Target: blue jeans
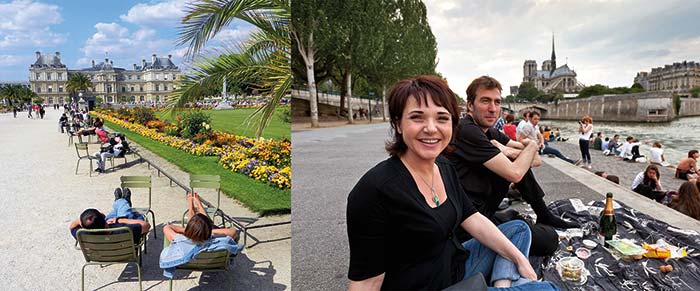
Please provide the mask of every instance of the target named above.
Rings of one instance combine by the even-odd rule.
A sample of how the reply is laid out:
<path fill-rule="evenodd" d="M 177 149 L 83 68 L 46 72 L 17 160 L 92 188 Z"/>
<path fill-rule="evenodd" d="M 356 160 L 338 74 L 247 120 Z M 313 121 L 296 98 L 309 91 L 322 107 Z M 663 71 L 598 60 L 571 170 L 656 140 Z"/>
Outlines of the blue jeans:
<path fill-rule="evenodd" d="M 113 203 L 113 208 L 111 212 L 105 216 L 105 221 L 111 218 L 124 217 L 131 219 L 145 220 L 145 217 L 141 214 L 132 210 L 129 204 L 126 199 L 120 198 Z"/>
<path fill-rule="evenodd" d="M 499 288 L 489 287 L 489 290 L 560 290 L 550 282 L 539 282 L 522 279 L 515 264 L 499 255 L 473 238 L 463 243 L 464 248 L 471 253 L 465 264 L 465 279 L 479 272 L 483 274 L 487 279 L 490 273 L 490 286 L 495 281 L 503 279 L 508 279 L 513 281 L 513 286 L 509 288 Z M 513 220 L 499 225 L 498 229 L 522 252 L 525 257 L 528 257 L 531 240 L 531 233 L 529 227 L 524 221 L 518 220 Z"/>
<path fill-rule="evenodd" d="M 572 164 L 575 164 L 575 161 L 572 160 L 563 155 L 558 149 L 545 145 L 545 147 L 541 150 L 542 154 L 552 154 L 561 159 Z"/>

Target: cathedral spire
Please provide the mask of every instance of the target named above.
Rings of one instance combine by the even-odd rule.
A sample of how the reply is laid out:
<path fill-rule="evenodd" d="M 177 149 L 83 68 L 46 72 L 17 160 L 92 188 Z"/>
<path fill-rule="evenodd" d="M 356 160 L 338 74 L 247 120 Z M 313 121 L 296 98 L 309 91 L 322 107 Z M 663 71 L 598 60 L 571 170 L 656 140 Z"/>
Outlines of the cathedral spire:
<path fill-rule="evenodd" d="M 555 48 L 554 39 L 554 33 L 552 36 L 552 46 L 551 63 L 551 70 L 552 72 L 557 69 L 556 62 Z"/>

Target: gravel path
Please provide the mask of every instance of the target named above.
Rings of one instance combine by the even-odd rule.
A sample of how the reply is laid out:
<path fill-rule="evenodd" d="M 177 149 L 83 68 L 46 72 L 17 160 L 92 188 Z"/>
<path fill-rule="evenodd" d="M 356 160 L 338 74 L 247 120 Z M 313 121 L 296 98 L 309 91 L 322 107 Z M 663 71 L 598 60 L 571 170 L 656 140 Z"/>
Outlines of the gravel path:
<path fill-rule="evenodd" d="M 68 226 L 85 208 L 96 208 L 106 213 L 111 209 L 114 188 L 119 186 L 119 177 L 123 175 L 151 175 L 153 179 L 153 209 L 156 215 L 157 240 L 149 234 L 148 251 L 143 258 L 142 278 L 144 290 L 167 290 L 168 282 L 158 266 L 158 257 L 162 248 L 162 226 L 169 221 L 180 221 L 186 206 L 183 190 L 178 187 L 170 187 L 168 178 L 158 178 L 156 170 L 149 170 L 145 163 L 137 163 L 132 156 L 128 156 L 129 163 L 123 165 L 123 159 L 115 160 L 116 171 L 88 177 L 89 166 L 86 161 L 81 161 L 77 176 L 74 172 L 77 158 L 74 146 L 67 146 L 67 135 L 58 133 L 57 122 L 61 112 L 48 107 L 45 118 L 30 120 L 21 112 L 15 120 L 11 114 L 0 114 L 0 165 L 4 173 L 0 183 L 3 205 L 0 227 L 4 232 L 0 241 L 0 260 L 6 265 L 0 272 L 4 290 L 74 290 L 80 287 L 80 269 L 85 261 L 81 252 L 74 248 L 74 239 L 69 235 Z M 291 239 L 291 226 L 284 226 L 253 230 L 252 234 L 261 241 L 272 240 L 246 249 L 236 257 L 233 269 L 225 274 L 231 276 L 235 290 L 290 290 L 291 276 Z M 138 290 L 134 264 L 127 266 L 122 264 L 101 268 L 97 266 L 86 267 L 86 290 Z M 219 290 L 225 287 L 226 281 L 224 273 L 209 273 L 178 271 L 173 290 Z M 232 199 L 222 196 L 222 209 L 231 216 L 244 217 L 258 217 L 251 212 Z M 181 181 L 188 181 L 188 174 L 141 148 L 142 153 Z M 135 206 L 146 205 L 148 192 L 135 188 L 132 199 Z M 262 218 L 256 224 L 290 220 L 289 215 Z M 215 201 L 215 192 L 201 191 L 202 196 L 209 201 Z M 90 145 L 90 152 L 98 151 L 98 145 Z"/>

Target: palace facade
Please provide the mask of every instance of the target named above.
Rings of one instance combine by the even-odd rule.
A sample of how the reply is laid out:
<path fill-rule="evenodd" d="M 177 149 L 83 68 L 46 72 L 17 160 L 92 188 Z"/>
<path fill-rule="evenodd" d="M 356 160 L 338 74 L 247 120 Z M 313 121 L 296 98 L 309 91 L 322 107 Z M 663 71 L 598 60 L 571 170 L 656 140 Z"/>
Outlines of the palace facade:
<path fill-rule="evenodd" d="M 171 55 L 160 57 L 153 53 L 149 62 L 142 58 L 141 64 L 134 64 L 131 70 L 113 66 L 113 61 L 107 58 L 102 62 L 96 64 L 93 59 L 91 67 L 75 70 L 69 69 L 62 63 L 60 52 L 50 55 L 43 55 L 37 50 L 35 63 L 29 66 L 29 78 L 30 88 L 41 97 L 45 99 L 45 104 L 63 104 L 70 95 L 66 88 L 66 83 L 70 76 L 76 73 L 81 73 L 91 79 L 93 86 L 87 90 L 86 95 L 100 97 L 106 103 L 129 102 L 165 102 L 176 87 L 175 82 L 181 77 L 180 69 L 171 61 Z"/>

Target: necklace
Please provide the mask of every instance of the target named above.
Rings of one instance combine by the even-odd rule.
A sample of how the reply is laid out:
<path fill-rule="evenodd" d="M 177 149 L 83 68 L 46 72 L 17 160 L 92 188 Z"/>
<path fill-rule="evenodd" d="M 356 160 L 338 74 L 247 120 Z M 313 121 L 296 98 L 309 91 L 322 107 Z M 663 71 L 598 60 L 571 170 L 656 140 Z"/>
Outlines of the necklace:
<path fill-rule="evenodd" d="M 432 196 L 432 200 L 435 204 L 437 208 L 438 207 L 440 206 L 440 202 L 435 190 L 434 185 L 434 165 L 431 177 L 431 182 L 430 184 L 420 175 L 416 172 L 416 174 L 426 185 L 430 187 L 430 189 Z"/>

